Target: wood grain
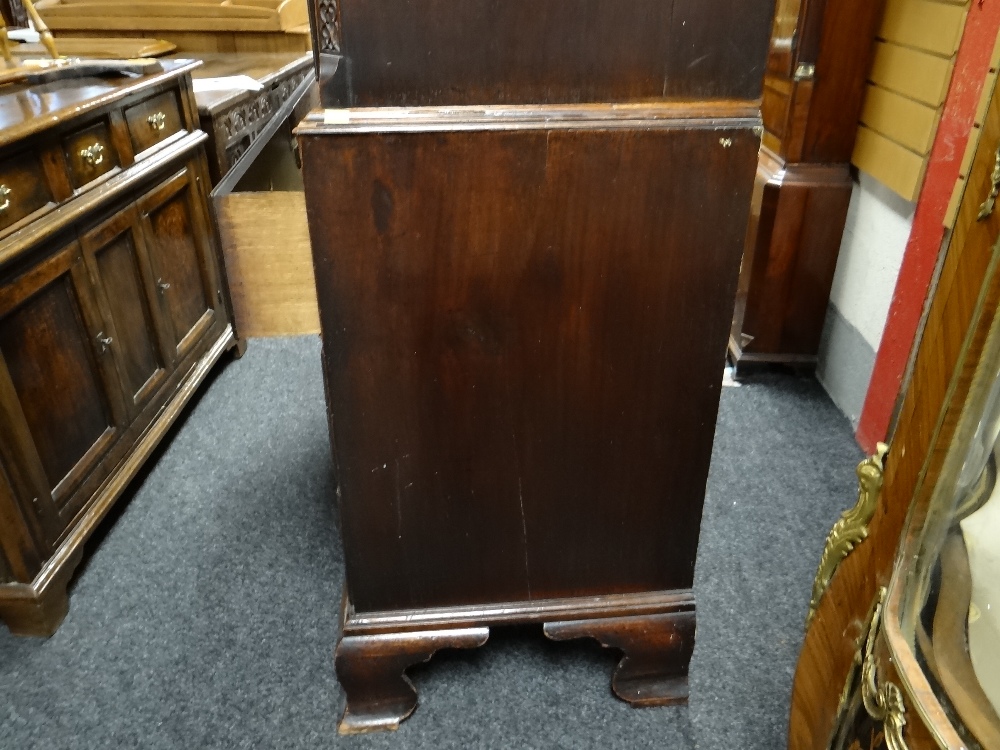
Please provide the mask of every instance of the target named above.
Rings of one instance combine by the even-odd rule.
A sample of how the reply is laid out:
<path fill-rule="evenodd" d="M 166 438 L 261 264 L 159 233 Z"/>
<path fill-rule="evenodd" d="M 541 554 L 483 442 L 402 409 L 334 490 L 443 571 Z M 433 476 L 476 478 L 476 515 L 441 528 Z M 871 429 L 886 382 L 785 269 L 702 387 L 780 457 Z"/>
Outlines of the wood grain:
<path fill-rule="evenodd" d="M 237 323 L 243 335 L 250 337 L 319 334 L 320 324 L 304 195 L 300 192 L 277 192 L 263 193 L 234 193 L 216 198 L 215 202 Z"/>
<path fill-rule="evenodd" d="M 757 145 L 750 121 L 692 120 L 682 106 L 650 107 L 631 128 L 613 108 L 593 105 L 564 118 L 541 109 L 535 117 L 488 108 L 482 125 L 465 121 L 460 132 L 437 132 L 437 114 L 375 124 L 380 112 L 356 113 L 345 126 L 311 121 L 299 128 L 324 341 L 327 385 L 352 602 L 357 612 L 690 588 L 723 359 Z"/>
<path fill-rule="evenodd" d="M 815 2 L 778 0 L 762 100 L 763 135 L 753 207 L 747 230 L 744 262 L 728 351 L 738 373 L 760 363 L 789 363 L 805 369 L 816 362 L 848 206 L 851 187 L 847 167 L 854 144 L 875 32 L 884 3 L 865 0 L 834 0 Z"/>
<path fill-rule="evenodd" d="M 146 459 L 221 353 L 236 343 L 222 284 L 223 274 L 207 205 L 207 167 L 186 77 L 192 65 L 167 62 L 161 71 L 133 80 L 87 78 L 58 82 L 37 100 L 45 115 L 28 119 L 18 86 L 0 93 L 0 118 L 11 125 L 0 139 L 4 156 L 30 153 L 41 165 L 38 184 L 52 188 L 59 202 L 27 215 L 0 247 L 0 517 L 0 575 L 0 617 L 18 634 L 51 635 L 67 612 L 67 584 L 81 558 L 84 542 Z M 133 160 L 124 110 L 134 112 L 166 100 L 179 103 L 173 115 L 178 132 Z M 89 176 L 79 150 L 94 142 L 104 147 L 104 160 L 90 166 L 113 167 L 98 178 Z"/>
<path fill-rule="evenodd" d="M 143 57 L 159 57 L 173 52 L 176 48 L 175 44 L 159 39 L 152 39 L 121 37 L 74 38 L 60 33 L 58 40 L 58 49 L 61 54 L 68 56 L 88 57 L 110 59 L 131 59 Z M 15 49 L 15 55 L 38 57 L 47 55 L 44 45 L 40 44 L 20 44 Z"/>
<path fill-rule="evenodd" d="M 778 361 L 803 364 L 815 361 L 836 265 L 840 239 L 846 220 L 852 185 L 847 165 L 831 166 L 803 163 L 784 165 L 764 150 L 758 168 L 730 341 L 730 351 L 739 371 L 741 364 Z"/>
<path fill-rule="evenodd" d="M 759 98 L 772 10 L 772 0 L 716 0 L 709 9 L 701 0 L 635 0 L 625 3 L 608 0 L 550 0 L 542 4 L 528 0 L 469 0 L 457 4 L 448 0 L 417 0 L 405 3 L 365 0 L 340 0 L 340 14 L 350 96 L 344 101 L 323 101 L 326 106 L 377 106 L 628 101 L 666 99 Z"/>
<path fill-rule="evenodd" d="M 994 97 L 939 279 L 928 312 L 927 323 L 919 343 L 911 379 L 905 391 L 891 443 L 879 505 L 870 525 L 869 536 L 841 563 L 824 596 L 806 636 L 795 677 L 790 718 L 789 749 L 823 748 L 834 730 L 839 697 L 855 655 L 858 625 L 880 586 L 888 585 L 903 525 L 911 506 L 925 506 L 935 485 L 956 428 L 985 339 L 1000 302 L 1000 274 L 990 270 L 994 244 L 1000 234 L 1000 215 L 995 213 L 984 221 L 976 221 L 980 203 L 989 186 L 1000 136 L 1000 99 Z"/>

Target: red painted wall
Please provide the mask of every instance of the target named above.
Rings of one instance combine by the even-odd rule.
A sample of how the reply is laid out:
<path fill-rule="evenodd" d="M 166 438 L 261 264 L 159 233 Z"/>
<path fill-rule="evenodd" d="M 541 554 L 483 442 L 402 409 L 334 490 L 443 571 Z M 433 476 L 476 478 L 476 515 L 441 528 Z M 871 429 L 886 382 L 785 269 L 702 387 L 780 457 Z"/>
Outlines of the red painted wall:
<path fill-rule="evenodd" d="M 911 349 L 914 345 L 919 323 L 945 233 L 943 222 L 956 181 L 1000 26 L 1000 0 L 973 0 L 967 20 L 952 79 L 916 209 L 912 226 L 856 435 L 857 441 L 867 453 L 875 453 L 875 443 L 886 439 Z"/>

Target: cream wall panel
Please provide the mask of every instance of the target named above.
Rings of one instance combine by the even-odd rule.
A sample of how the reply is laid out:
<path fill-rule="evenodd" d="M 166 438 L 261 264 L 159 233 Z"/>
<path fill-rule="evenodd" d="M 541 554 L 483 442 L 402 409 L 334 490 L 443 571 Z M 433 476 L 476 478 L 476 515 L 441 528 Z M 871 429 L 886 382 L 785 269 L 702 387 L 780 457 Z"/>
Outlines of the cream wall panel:
<path fill-rule="evenodd" d="M 939 107 L 944 101 L 952 75 L 953 61 L 887 42 L 877 42 L 869 80 L 883 88 L 890 90 L 934 107 Z"/>
<path fill-rule="evenodd" d="M 919 155 L 862 125 L 859 129 L 852 160 L 857 167 L 871 175 L 908 201 L 916 201 L 926 165 L 926 158 Z"/>
<path fill-rule="evenodd" d="M 902 45 L 923 50 L 945 57 L 953 57 L 957 51 L 964 25 L 966 12 L 965 6 L 932 0 L 888 0 L 882 25 L 876 36 Z"/>
<path fill-rule="evenodd" d="M 926 155 L 931 148 L 939 119 L 939 110 L 935 108 L 880 87 L 872 85 L 868 87 L 861 118 L 863 124 L 903 146 L 921 155 Z"/>

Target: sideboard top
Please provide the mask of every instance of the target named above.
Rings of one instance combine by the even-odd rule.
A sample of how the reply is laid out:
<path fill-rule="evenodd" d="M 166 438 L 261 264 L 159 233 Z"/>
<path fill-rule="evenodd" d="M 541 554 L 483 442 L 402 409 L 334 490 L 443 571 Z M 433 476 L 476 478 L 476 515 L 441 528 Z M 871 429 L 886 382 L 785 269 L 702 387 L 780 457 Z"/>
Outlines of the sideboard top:
<path fill-rule="evenodd" d="M 160 70 L 139 76 L 112 74 L 106 76 L 88 75 L 77 77 L 66 77 L 41 84 L 14 84 L 0 87 L 0 149 L 61 122 L 99 108 L 143 89 L 150 88 L 190 71 L 202 63 L 196 60 L 160 61 Z"/>

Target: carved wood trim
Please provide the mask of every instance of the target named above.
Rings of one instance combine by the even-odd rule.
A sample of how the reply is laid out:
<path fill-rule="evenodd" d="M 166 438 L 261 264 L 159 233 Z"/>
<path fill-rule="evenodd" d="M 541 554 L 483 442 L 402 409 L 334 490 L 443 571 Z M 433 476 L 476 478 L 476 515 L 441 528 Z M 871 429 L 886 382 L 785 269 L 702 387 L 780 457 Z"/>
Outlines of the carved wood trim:
<path fill-rule="evenodd" d="M 340 54 L 342 38 L 339 0 L 316 0 L 315 12 L 318 47 L 320 53 L 327 53 Z"/>

